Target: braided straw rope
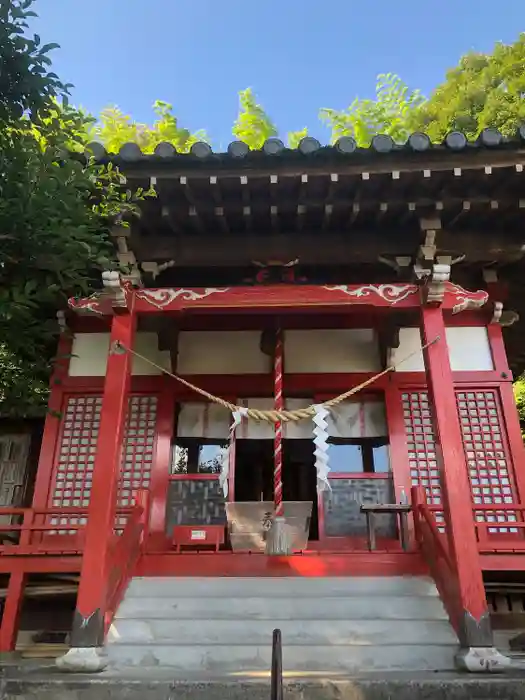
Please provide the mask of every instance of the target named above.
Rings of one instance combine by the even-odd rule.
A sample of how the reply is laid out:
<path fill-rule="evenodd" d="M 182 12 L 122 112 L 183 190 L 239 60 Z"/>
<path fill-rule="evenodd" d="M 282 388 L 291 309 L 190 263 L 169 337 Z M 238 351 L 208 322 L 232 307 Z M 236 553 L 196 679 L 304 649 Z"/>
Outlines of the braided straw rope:
<path fill-rule="evenodd" d="M 147 363 L 185 386 L 215 403 L 223 406 L 232 412 L 241 411 L 252 419 L 274 423 L 282 422 L 297 421 L 313 417 L 316 410 L 314 404 L 306 408 L 291 410 L 261 410 L 241 407 L 231 403 L 220 397 L 214 395 L 173 373 L 141 354 L 123 345 L 120 341 L 116 341 L 115 348 L 125 351 Z M 395 370 L 400 365 L 440 340 L 440 336 L 436 336 L 433 340 L 428 342 L 420 348 L 408 354 L 397 363 L 389 366 L 384 370 L 358 385 L 335 397 L 320 404 L 329 410 L 370 385 L 385 375 Z"/>

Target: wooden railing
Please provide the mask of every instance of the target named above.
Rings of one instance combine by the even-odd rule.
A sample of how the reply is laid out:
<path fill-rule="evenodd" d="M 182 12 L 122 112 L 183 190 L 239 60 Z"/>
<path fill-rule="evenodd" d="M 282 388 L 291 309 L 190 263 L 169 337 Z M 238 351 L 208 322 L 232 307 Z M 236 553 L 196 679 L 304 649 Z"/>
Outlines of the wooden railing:
<path fill-rule="evenodd" d="M 500 553 L 525 553 L 525 507 L 521 504 L 474 504 L 473 509 L 473 515 L 475 522 L 479 550 L 481 554 Z"/>
<path fill-rule="evenodd" d="M 411 491 L 415 533 L 416 540 L 422 552 L 440 594 L 441 599 L 447 611 L 450 620 L 455 630 L 459 632 L 462 611 L 457 572 L 449 552 L 448 545 L 445 535 L 439 531 L 434 513 L 438 508 L 431 506 L 427 503 L 425 490 L 421 487 L 413 487 Z"/>
<path fill-rule="evenodd" d="M 88 508 L 83 507 L 35 508 L 18 508 L 0 507 L 0 518 L 10 519 L 11 523 L 3 524 L 0 520 L 0 556 L 22 555 L 26 556 L 48 554 L 79 554 L 83 551 L 85 525 L 88 515 Z M 119 519 L 124 515 L 128 520 L 136 510 L 136 506 L 118 508 L 116 514 Z M 115 534 L 117 541 L 120 535 Z"/>
<path fill-rule="evenodd" d="M 120 536 L 115 539 L 110 547 L 108 562 L 107 598 L 105 618 L 105 626 L 107 631 L 113 619 L 115 613 L 121 601 L 133 572 L 142 552 L 147 533 L 148 503 L 148 490 L 140 490 L 135 496 L 135 504 Z"/>
<path fill-rule="evenodd" d="M 360 510 L 366 517 L 366 523 L 368 550 L 371 552 L 376 550 L 376 544 L 377 540 L 376 533 L 376 515 L 392 515 L 396 516 L 397 522 L 397 530 L 399 542 L 403 551 L 408 551 L 410 548 L 410 544 L 408 522 L 408 515 L 412 509 L 412 505 L 406 504 L 362 504 Z"/>

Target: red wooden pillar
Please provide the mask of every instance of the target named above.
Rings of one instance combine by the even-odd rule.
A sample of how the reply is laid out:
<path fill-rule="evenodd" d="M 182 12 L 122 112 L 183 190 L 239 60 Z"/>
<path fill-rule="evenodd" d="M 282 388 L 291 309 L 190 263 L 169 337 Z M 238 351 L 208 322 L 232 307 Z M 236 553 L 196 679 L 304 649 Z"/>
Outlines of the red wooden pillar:
<path fill-rule="evenodd" d="M 170 465 L 172 438 L 174 429 L 176 399 L 173 384 L 165 380 L 163 389 L 159 398 L 155 457 L 152 470 L 150 492 L 151 493 L 150 502 L 149 536 L 148 549 L 155 551 L 162 551 L 167 547 L 166 520 L 166 509 L 170 479 Z"/>
<path fill-rule="evenodd" d="M 459 631 L 460 641 L 462 648 L 479 647 L 492 647 L 492 633 L 483 581 L 473 514 L 473 505 L 465 455 L 446 338 L 443 314 L 440 307 L 422 307 L 422 339 L 424 345 L 439 337 L 424 352 L 427 381 L 435 423 L 446 529 L 451 556 L 457 573 L 459 602 L 462 610 L 461 626 Z"/>
<path fill-rule="evenodd" d="M 64 393 L 62 385 L 63 380 L 67 377 L 72 349 L 73 335 L 65 332 L 61 334 L 58 344 L 57 356 L 50 383 L 50 395 L 41 446 L 33 496 L 33 507 L 43 509 L 50 505 L 50 491 L 53 481 L 54 458 L 58 439 L 60 434 L 61 412 L 63 407 Z"/>
<path fill-rule="evenodd" d="M 23 598 L 26 576 L 23 571 L 14 571 L 10 575 L 5 599 L 0 628 L 0 652 L 10 652 L 15 650 L 18 632 L 18 626 L 19 618 L 23 602 Z"/>
<path fill-rule="evenodd" d="M 134 313 L 113 316 L 110 346 L 107 365 L 90 501 L 85 536 L 85 543 L 80 582 L 71 638 L 71 648 L 102 647 L 104 643 L 104 622 L 106 599 L 108 553 L 114 532 L 123 439 L 128 408 L 129 390 L 132 359 L 130 353 L 118 349 L 118 341 L 127 347 L 133 347 L 136 318 Z"/>

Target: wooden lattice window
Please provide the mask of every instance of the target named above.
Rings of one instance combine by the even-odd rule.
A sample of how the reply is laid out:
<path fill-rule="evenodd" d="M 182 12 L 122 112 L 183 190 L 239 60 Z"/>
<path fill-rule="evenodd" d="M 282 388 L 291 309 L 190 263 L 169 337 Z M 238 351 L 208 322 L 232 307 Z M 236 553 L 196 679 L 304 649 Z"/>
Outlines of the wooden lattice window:
<path fill-rule="evenodd" d="M 102 403 L 102 396 L 71 396 L 67 398 L 63 418 L 57 462 L 55 466 L 55 481 L 52 502 L 52 507 L 88 507 L 92 483 L 93 469 L 100 422 L 100 415 Z M 50 524 L 76 525 L 85 523 L 86 519 L 82 517 L 65 516 L 58 519 L 54 518 Z"/>
<path fill-rule="evenodd" d="M 508 451 L 502 423 L 499 398 L 495 390 L 475 390 L 471 391 L 457 391 L 456 396 L 462 431 L 465 452 L 474 504 L 514 504 L 517 500 L 513 480 L 512 465 Z M 505 522 L 518 520 L 515 512 L 489 512 L 477 511 L 475 517 L 478 522 Z M 515 533 L 517 528 L 489 528 L 489 533 Z"/>
<path fill-rule="evenodd" d="M 133 494 L 137 489 L 149 488 L 154 452 L 157 412 L 157 396 L 132 396 L 130 399 L 124 446 L 119 501 L 122 506 L 131 505 Z"/>
<path fill-rule="evenodd" d="M 441 491 L 439 469 L 436 450 L 436 441 L 431 412 L 430 400 L 427 391 L 414 391 L 402 393 L 403 416 L 406 434 L 410 473 L 412 486 L 423 486 L 426 492 L 428 503 L 436 505 L 441 504 Z M 434 514 L 438 523 L 442 524 L 444 520 L 442 513 L 438 512 Z"/>
<path fill-rule="evenodd" d="M 85 507 L 89 506 L 102 403 L 102 396 L 69 396 L 66 401 L 57 458 L 55 466 L 55 480 L 52 501 L 52 507 Z M 153 460 L 157 411 L 157 396 L 131 396 L 129 402 L 129 406 L 123 450 L 119 497 L 119 505 L 131 505 L 133 493 L 137 488 L 149 488 Z M 67 515 L 60 518 L 53 518 L 51 524 L 68 525 L 85 524 L 85 517 Z"/>

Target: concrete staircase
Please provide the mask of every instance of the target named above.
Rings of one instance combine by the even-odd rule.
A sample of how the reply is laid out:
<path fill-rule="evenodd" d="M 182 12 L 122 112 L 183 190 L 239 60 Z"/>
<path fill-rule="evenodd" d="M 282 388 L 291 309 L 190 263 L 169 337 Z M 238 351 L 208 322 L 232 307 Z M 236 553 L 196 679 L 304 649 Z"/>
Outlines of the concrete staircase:
<path fill-rule="evenodd" d="M 108 650 L 111 665 L 120 668 L 139 666 L 171 669 L 178 678 L 188 678 L 200 674 L 220 676 L 266 671 L 270 668 L 272 630 L 277 627 L 283 631 L 283 664 L 285 673 L 349 673 L 384 670 L 421 671 L 444 671 L 452 669 L 457 640 L 450 626 L 433 582 L 425 577 L 290 578 L 136 578 L 132 580 L 109 633 Z"/>

